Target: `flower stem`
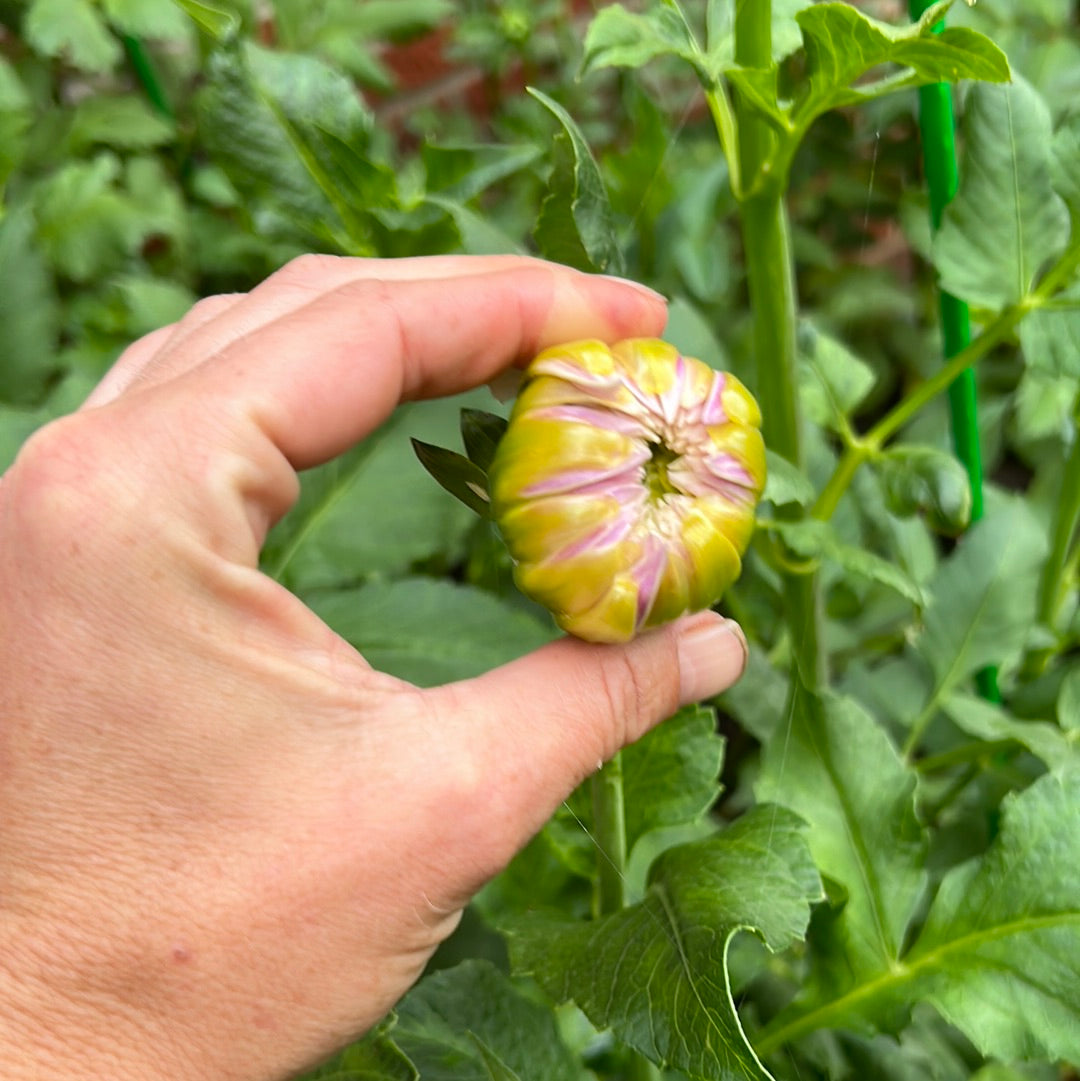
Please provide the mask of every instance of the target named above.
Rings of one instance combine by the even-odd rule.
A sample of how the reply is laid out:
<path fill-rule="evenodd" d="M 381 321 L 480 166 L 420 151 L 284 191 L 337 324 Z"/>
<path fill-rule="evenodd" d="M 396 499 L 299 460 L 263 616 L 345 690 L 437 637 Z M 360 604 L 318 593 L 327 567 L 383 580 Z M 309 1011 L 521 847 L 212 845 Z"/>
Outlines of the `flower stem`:
<path fill-rule="evenodd" d="M 764 436 L 767 446 L 801 469 L 804 464 L 800 415 L 797 403 L 796 294 L 790 236 L 782 182 L 769 171 L 776 148 L 776 134 L 761 116 L 741 105 L 737 113 L 740 165 L 743 193 L 740 212 L 753 325 L 753 341 L 759 399 L 762 407 Z M 818 690 L 826 681 L 820 588 L 816 575 L 784 574 L 784 605 L 798 672 L 807 687 Z M 735 25 L 735 60 L 748 68 L 768 68 L 772 65 L 770 0 L 757 0 L 737 6 Z M 806 512 L 793 504 L 777 512 L 796 519 Z"/>

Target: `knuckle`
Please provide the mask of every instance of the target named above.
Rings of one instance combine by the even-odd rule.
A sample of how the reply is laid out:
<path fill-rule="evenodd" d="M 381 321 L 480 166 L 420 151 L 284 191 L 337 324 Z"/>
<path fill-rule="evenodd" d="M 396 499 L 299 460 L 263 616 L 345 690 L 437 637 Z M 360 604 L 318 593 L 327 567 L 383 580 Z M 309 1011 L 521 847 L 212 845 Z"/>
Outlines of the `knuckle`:
<path fill-rule="evenodd" d="M 341 257 L 318 253 L 305 253 L 293 258 L 271 277 L 270 281 L 278 285 L 295 288 L 313 289 L 317 287 L 319 279 L 328 271 L 339 265 Z"/>

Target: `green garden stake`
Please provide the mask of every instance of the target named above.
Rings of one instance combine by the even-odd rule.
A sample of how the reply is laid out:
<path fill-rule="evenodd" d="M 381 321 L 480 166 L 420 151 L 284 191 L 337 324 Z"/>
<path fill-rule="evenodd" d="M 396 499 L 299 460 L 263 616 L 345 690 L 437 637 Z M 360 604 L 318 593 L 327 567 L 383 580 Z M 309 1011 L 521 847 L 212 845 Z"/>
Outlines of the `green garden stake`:
<path fill-rule="evenodd" d="M 940 226 L 945 208 L 955 194 L 959 185 L 951 88 L 946 82 L 919 87 L 919 121 L 922 140 L 923 163 L 928 187 L 932 228 L 936 231 Z M 973 371 L 969 368 L 952 383 L 948 391 L 954 445 L 958 457 L 968 472 L 972 497 L 972 522 L 983 516 L 983 469 L 978 425 L 976 384 Z M 945 358 L 952 357 L 971 342 L 969 309 L 965 302 L 942 290 L 939 295 Z M 989 667 L 977 673 L 976 680 L 980 694 L 989 701 L 1001 702 L 996 667 Z M 916 20 L 931 6 L 932 0 L 910 0 L 911 18 Z M 944 28 L 943 20 L 933 28 L 936 33 Z"/>
<path fill-rule="evenodd" d="M 130 65 L 149 102 L 158 113 L 167 119 L 175 119 L 175 114 L 166 92 L 151 58 L 141 39 L 131 35 L 122 35 L 122 44 L 127 54 Z"/>

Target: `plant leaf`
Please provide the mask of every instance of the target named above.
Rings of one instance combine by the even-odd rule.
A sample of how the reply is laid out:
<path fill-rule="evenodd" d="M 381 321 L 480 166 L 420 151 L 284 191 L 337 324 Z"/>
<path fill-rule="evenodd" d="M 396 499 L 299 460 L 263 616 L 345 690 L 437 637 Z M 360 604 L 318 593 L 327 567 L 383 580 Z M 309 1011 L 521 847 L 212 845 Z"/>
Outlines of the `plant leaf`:
<path fill-rule="evenodd" d="M 233 38 L 240 26 L 240 19 L 236 12 L 199 0 L 172 0 L 182 10 L 216 42 L 224 44 Z"/>
<path fill-rule="evenodd" d="M 1062 683 L 1057 703 L 1057 713 L 1059 725 L 1074 738 L 1080 731 L 1080 668 L 1073 668 L 1066 676 Z"/>
<path fill-rule="evenodd" d="M 190 30 L 190 24 L 174 0 L 101 0 L 102 6 L 111 24 L 124 34 L 151 39 L 170 39 L 183 38 Z"/>
<path fill-rule="evenodd" d="M 761 1081 L 770 1077 L 747 1042 L 731 994 L 726 960 L 732 939 L 739 930 L 753 930 L 775 952 L 801 939 L 807 925 L 810 904 L 821 897 L 820 882 L 806 846 L 803 823 L 783 808 L 760 806 L 710 838 L 669 849 L 654 863 L 644 901 L 603 919 L 581 923 L 529 921 L 514 928 L 509 942 L 515 969 L 534 977 L 557 1001 L 574 1000 L 596 1027 L 612 1029 L 616 1038 L 658 1064 L 717 1081 Z"/>
<path fill-rule="evenodd" d="M 551 259 L 580 269 L 618 273 L 623 265 L 613 213 L 599 168 L 578 126 L 562 106 L 540 91 L 530 87 L 527 92 L 556 117 L 564 130 L 556 137 L 556 165 L 534 234 L 542 254 Z"/>
<path fill-rule="evenodd" d="M 933 259 L 945 290 L 973 305 L 994 310 L 1023 299 L 1031 290 L 1041 268 L 1063 249 L 1069 228 L 1068 214 L 1062 199 L 1052 190 L 1049 173 L 1051 133 L 1049 110 L 1037 92 L 1019 78 L 1011 86 L 974 86 L 966 101 L 963 128 L 965 147 L 959 192 L 945 210 L 942 226 L 933 241 Z"/>
<path fill-rule="evenodd" d="M 410 440 L 415 454 L 423 466 L 442 487 L 481 517 L 489 517 L 490 499 L 487 489 L 487 474 L 466 457 L 450 450 L 429 444 L 414 438 Z"/>
<path fill-rule="evenodd" d="M 889 510 L 901 518 L 924 512 L 931 528 L 948 536 L 956 536 L 968 527 L 972 505 L 971 484 L 965 468 L 954 455 L 927 445 L 896 445 L 872 461 L 881 479 L 883 495 Z"/>
<path fill-rule="evenodd" d="M 876 382 L 873 370 L 838 340 L 822 332 L 808 322 L 800 324 L 798 342 L 800 359 L 799 380 L 800 401 L 806 414 L 813 422 L 839 432 L 845 430 L 847 417 L 864 399 Z"/>
<path fill-rule="evenodd" d="M 120 60 L 122 53 L 119 42 L 109 31 L 94 6 L 86 0 L 33 0 L 23 20 L 23 32 L 28 43 L 43 56 L 66 60 L 80 70 L 93 73 L 109 72 Z"/>
<path fill-rule="evenodd" d="M 582 74 L 605 67 L 639 68 L 659 56 L 675 56 L 696 65 L 700 59 L 700 53 L 690 34 L 686 21 L 673 7 L 657 4 L 642 13 L 631 12 L 618 3 L 601 8 L 591 22 L 586 33 L 582 64 Z"/>
<path fill-rule="evenodd" d="M 461 410 L 460 424 L 462 437 L 468 459 L 486 474 L 494 457 L 497 446 L 508 425 L 508 421 L 499 415 L 479 410 L 466 408 Z"/>
<path fill-rule="evenodd" d="M 799 468 L 781 456 L 766 449 L 767 476 L 763 499 L 777 506 L 781 506 L 793 503 L 806 506 L 813 502 L 816 494 L 812 482 Z"/>
<path fill-rule="evenodd" d="M 123 149 L 149 149 L 172 141 L 175 137 L 175 126 L 135 95 L 116 96 L 90 96 L 77 105 L 72 120 L 69 137 L 73 151 L 80 153 L 97 144 Z"/>
<path fill-rule="evenodd" d="M 466 203 L 494 184 L 534 164 L 543 154 L 538 146 L 527 143 L 507 146 L 482 144 L 436 145 L 425 143 L 422 149 L 422 158 L 425 168 L 428 193 L 437 193 L 444 198 Z"/>
<path fill-rule="evenodd" d="M 759 799 L 779 802 L 806 820 L 810 827 L 807 837 L 815 862 L 824 876 L 840 885 L 846 899 L 837 919 L 839 957 L 831 959 L 847 979 L 860 980 L 891 968 L 899 958 L 908 926 L 925 885 L 926 837 L 915 816 L 915 774 L 903 762 L 886 734 L 854 699 L 830 695 L 818 700 L 801 691 L 787 725 L 781 725 L 763 749 L 762 773 L 755 789 Z"/>
<path fill-rule="evenodd" d="M 1056 299 L 1059 303 L 1072 304 L 1073 308 L 1037 309 L 1030 312 L 1020 323 L 1019 332 L 1024 358 L 1029 367 L 1052 376 L 1065 376 L 1075 380 L 1080 378 L 1080 283 L 1059 293 Z"/>
<path fill-rule="evenodd" d="M 431 578 L 405 578 L 392 582 L 376 581 L 357 589 L 342 589 L 305 596 L 311 607 L 338 633 L 358 649 L 375 668 L 424 687 L 473 677 L 534 650 L 555 637 L 554 629 L 509 603 L 477 588 Z"/>
<path fill-rule="evenodd" d="M 1073 113 L 1062 124 L 1054 136 L 1051 152 L 1050 168 L 1053 187 L 1069 206 L 1074 222 L 1080 219 L 1080 114 Z"/>

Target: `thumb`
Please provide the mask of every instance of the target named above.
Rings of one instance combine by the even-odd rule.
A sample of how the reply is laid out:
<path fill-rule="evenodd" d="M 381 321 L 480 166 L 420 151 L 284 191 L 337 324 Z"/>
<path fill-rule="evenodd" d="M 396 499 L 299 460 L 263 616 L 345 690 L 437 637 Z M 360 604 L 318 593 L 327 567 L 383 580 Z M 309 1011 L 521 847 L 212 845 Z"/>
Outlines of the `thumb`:
<path fill-rule="evenodd" d="M 446 748 L 467 749 L 472 774 L 484 778 L 484 837 L 470 839 L 488 849 L 494 874 L 543 824 L 570 792 L 599 765 L 684 705 L 718 694 L 741 677 L 747 658 L 746 641 L 737 623 L 705 611 L 659 628 L 623 645 L 596 645 L 567 637 L 477 678 L 423 693 L 433 696 Z"/>

